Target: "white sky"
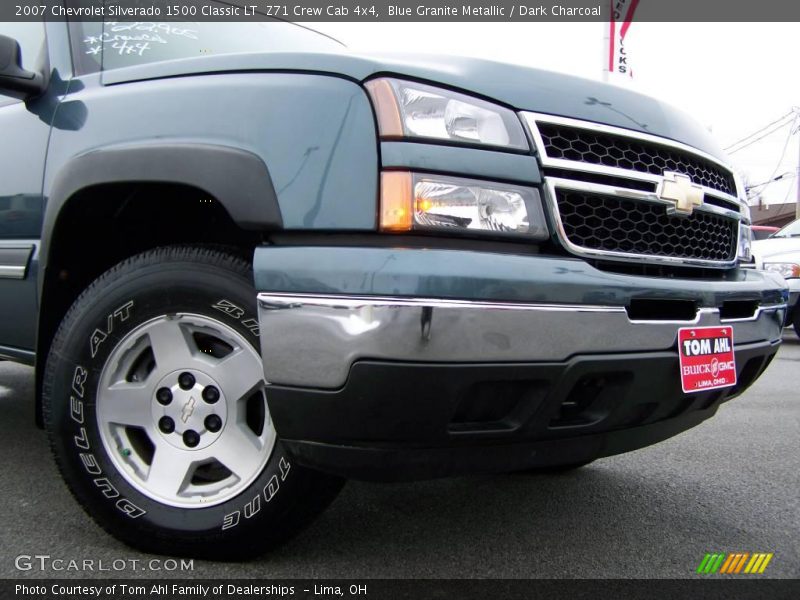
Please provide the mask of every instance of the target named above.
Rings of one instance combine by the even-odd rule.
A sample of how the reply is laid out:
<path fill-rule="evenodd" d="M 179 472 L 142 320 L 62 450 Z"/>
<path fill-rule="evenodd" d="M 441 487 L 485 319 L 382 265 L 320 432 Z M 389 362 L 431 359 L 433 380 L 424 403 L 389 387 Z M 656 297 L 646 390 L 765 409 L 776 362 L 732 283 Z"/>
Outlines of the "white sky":
<path fill-rule="evenodd" d="M 723 147 L 740 140 L 800 105 L 800 71 L 796 62 L 800 54 L 800 23 L 634 23 L 629 30 L 626 45 L 635 74 L 630 87 L 682 108 L 713 132 Z M 474 56 L 559 71 L 594 79 L 602 79 L 603 41 L 607 25 L 600 23 L 312 23 L 310 27 L 334 36 L 356 51 L 416 52 Z M 753 184 L 768 180 L 773 173 L 792 172 L 792 176 L 772 184 L 764 190 L 764 200 L 771 203 L 795 200 L 800 134 L 793 135 L 783 161 L 777 164 L 789 132 L 789 126 L 731 156 L 731 160 Z"/>

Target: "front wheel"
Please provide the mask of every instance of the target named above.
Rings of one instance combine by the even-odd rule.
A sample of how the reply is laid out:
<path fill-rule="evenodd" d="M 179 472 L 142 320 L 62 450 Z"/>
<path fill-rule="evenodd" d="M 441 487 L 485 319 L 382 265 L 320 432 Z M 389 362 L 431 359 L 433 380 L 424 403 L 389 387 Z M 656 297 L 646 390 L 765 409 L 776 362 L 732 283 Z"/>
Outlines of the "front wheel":
<path fill-rule="evenodd" d="M 295 534 L 334 499 L 343 480 L 296 466 L 281 443 L 270 415 L 259 349 L 259 331 L 250 265 L 244 260 L 216 250 L 197 248 L 168 248 L 148 252 L 121 263 L 92 284 L 74 304 L 59 329 L 49 354 L 44 378 L 43 399 L 45 422 L 56 461 L 68 486 L 85 510 L 105 529 L 128 544 L 147 552 L 215 559 L 239 559 L 254 556 Z"/>

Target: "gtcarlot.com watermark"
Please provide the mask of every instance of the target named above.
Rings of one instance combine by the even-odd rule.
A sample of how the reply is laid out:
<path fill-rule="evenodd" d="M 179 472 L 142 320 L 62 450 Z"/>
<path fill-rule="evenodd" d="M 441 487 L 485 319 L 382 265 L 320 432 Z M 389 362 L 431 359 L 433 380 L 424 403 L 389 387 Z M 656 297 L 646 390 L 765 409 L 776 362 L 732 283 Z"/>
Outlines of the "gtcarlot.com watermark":
<path fill-rule="evenodd" d="M 57 557 L 45 554 L 21 554 L 15 557 L 14 564 L 16 569 L 20 571 L 53 572 L 90 572 L 157 571 L 182 572 L 194 570 L 194 559 L 160 559 L 156 558 L 143 560 L 131 558 L 105 559 L 92 559 L 86 558 L 80 559 Z"/>

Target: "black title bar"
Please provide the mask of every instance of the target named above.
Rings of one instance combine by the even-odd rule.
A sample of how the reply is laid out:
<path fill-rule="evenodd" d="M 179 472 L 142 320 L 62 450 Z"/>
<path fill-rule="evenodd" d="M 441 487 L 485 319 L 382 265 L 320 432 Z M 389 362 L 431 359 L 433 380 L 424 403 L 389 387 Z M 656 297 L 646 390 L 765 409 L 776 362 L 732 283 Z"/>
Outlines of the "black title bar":
<path fill-rule="evenodd" d="M 282 3 L 278 0 L 1 0 L 0 5 L 0 21 L 104 21 L 262 21 L 276 19 L 291 21 L 431 22 L 607 22 L 615 12 L 618 21 L 621 7 L 625 13 L 632 0 L 550 0 L 541 2 L 512 0 L 407 0 L 384 1 L 360 0 L 307 0 Z M 633 20 L 639 22 L 741 22 L 800 21 L 800 3 L 792 0 L 638 0 Z"/>

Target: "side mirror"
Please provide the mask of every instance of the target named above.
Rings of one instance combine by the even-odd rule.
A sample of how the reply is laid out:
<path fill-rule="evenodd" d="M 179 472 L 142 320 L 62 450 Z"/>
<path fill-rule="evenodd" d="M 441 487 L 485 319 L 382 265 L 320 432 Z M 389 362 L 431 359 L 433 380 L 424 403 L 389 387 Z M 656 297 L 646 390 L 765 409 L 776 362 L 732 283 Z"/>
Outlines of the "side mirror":
<path fill-rule="evenodd" d="M 0 92 L 23 99 L 40 94 L 44 91 L 44 79 L 41 73 L 23 70 L 22 65 L 20 44 L 14 39 L 0 34 Z"/>

